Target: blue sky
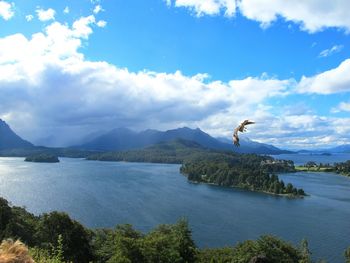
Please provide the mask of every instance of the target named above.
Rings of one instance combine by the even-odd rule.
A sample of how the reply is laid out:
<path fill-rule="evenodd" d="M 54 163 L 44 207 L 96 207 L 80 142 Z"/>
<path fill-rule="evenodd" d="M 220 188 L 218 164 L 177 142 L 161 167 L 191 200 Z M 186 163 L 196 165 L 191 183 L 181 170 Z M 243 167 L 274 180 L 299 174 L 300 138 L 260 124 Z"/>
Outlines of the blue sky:
<path fill-rule="evenodd" d="M 164 130 L 181 126 L 198 127 L 215 136 L 230 136 L 233 127 L 244 118 L 255 119 L 257 123 L 246 136 L 252 139 L 286 148 L 315 148 L 348 143 L 350 138 L 350 19 L 347 13 L 350 5 L 346 0 L 333 2 L 315 1 L 230 0 L 136 0 L 17 1 L 2 0 L 0 6 L 0 117 L 8 122 L 20 135 L 35 142 L 58 146 L 73 143 L 84 135 L 98 131 L 124 126 L 138 130 L 153 128 Z"/>

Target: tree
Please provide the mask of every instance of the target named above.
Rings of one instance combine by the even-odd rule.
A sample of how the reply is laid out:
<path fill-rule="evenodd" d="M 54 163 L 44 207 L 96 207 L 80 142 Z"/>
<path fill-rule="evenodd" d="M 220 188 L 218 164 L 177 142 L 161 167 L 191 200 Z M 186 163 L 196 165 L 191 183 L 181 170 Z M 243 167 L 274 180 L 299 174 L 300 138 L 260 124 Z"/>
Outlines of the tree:
<path fill-rule="evenodd" d="M 302 258 L 299 263 L 311 263 L 311 253 L 309 249 L 308 242 L 306 239 L 304 239 L 301 241 L 300 248 L 301 256 Z"/>
<path fill-rule="evenodd" d="M 350 263 L 350 247 L 349 247 L 345 250 L 344 254 L 345 258 L 346 261 L 344 262 L 349 263 Z"/>
<path fill-rule="evenodd" d="M 63 255 L 65 260 L 71 261 L 79 263 L 83 263 L 91 261 L 93 257 L 92 249 L 90 243 L 90 239 L 88 231 L 78 222 L 70 218 L 67 214 L 59 212 L 52 212 L 41 216 L 37 235 L 38 239 L 42 241 L 41 246 L 44 248 L 49 249 L 53 247 L 57 247 L 60 245 L 58 241 L 63 239 Z"/>
<path fill-rule="evenodd" d="M 145 261 L 150 263 L 154 262 L 173 263 L 188 263 L 195 262 L 195 257 L 197 252 L 196 247 L 192 239 L 191 232 L 189 228 L 186 220 L 182 219 L 173 225 L 161 225 L 159 226 L 144 237 L 142 244 L 142 250 L 145 257 Z"/>
<path fill-rule="evenodd" d="M 12 213 L 11 208 L 8 203 L 8 201 L 0 197 L 0 241 L 5 238 L 7 234 L 6 232 L 9 223 L 13 216 Z"/>
<path fill-rule="evenodd" d="M 288 194 L 293 193 L 293 185 L 290 183 L 288 183 L 286 189 L 286 193 L 290 193 Z"/>
<path fill-rule="evenodd" d="M 134 230 L 130 224 L 123 225 L 119 225 L 116 227 L 113 239 L 113 243 L 112 248 L 114 252 L 111 258 L 106 262 L 121 263 L 145 262 L 144 256 L 143 256 L 141 248 L 141 238 L 144 236 L 138 231 Z"/>

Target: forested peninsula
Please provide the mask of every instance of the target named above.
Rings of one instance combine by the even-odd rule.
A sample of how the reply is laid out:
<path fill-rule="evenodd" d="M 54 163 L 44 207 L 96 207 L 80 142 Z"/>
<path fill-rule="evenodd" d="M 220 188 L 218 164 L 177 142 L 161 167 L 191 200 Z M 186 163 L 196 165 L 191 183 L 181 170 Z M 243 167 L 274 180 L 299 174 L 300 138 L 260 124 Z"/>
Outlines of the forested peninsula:
<path fill-rule="evenodd" d="M 114 161 L 142 162 L 182 164 L 180 171 L 182 174 L 186 175 L 189 181 L 213 184 L 220 186 L 242 188 L 253 191 L 258 191 L 273 194 L 297 197 L 301 197 L 305 195 L 304 189 L 297 189 L 291 184 L 286 185 L 283 181 L 279 179 L 276 173 L 289 172 L 295 172 L 293 161 L 276 160 L 269 156 L 264 156 L 253 154 L 240 154 L 228 151 L 221 151 L 204 148 L 200 144 L 182 139 L 178 139 L 173 141 L 161 143 L 144 149 L 119 152 L 111 152 L 94 154 L 89 156 L 87 160 Z"/>

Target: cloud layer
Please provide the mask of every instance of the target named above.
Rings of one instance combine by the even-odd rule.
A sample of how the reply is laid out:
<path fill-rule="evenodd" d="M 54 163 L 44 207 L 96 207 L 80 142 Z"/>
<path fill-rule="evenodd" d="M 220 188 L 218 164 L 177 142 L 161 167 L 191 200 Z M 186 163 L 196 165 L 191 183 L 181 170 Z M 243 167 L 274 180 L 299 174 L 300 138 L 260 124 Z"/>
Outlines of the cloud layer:
<path fill-rule="evenodd" d="M 262 27 L 266 27 L 275 21 L 280 17 L 286 21 L 290 21 L 301 25 L 301 29 L 313 33 L 331 27 L 344 29 L 350 32 L 350 17 L 347 12 L 350 8 L 350 2 L 347 0 L 327 1 L 319 0 L 299 1 L 291 0 L 174 0 L 166 2 L 176 7 L 184 7 L 188 8 L 198 16 L 207 15 L 218 15 L 222 13 L 226 16 L 233 17 L 238 12 L 247 18 L 259 22 Z"/>
<path fill-rule="evenodd" d="M 59 130 L 66 126 L 66 131 L 59 134 L 71 134 L 71 130 L 84 130 L 89 132 L 103 128 L 111 128 L 119 126 L 127 126 L 141 129 L 151 127 L 173 128 L 183 125 L 204 125 L 204 128 L 213 131 L 231 129 L 232 121 L 239 121 L 242 117 L 250 115 L 247 109 L 254 109 L 255 105 L 261 103 L 264 99 L 275 96 L 283 96 L 287 93 L 292 81 L 261 77 L 250 77 L 240 80 L 233 80 L 227 83 L 208 80 L 206 75 L 185 76 L 180 71 L 170 74 L 145 71 L 135 73 L 104 62 L 93 62 L 85 60 L 83 54 L 77 51 L 92 32 L 95 19 L 93 15 L 76 20 L 71 27 L 55 22 L 46 27 L 45 32 L 35 34 L 29 39 L 20 34 L 12 35 L 0 40 L 0 116 L 16 124 L 21 130 L 28 129 L 28 121 L 22 124 L 22 119 L 15 116 L 23 116 L 32 121 L 34 127 L 45 127 L 42 133 L 47 133 L 48 129 Z M 228 120 L 228 127 L 223 127 L 221 120 L 211 122 L 211 118 L 223 118 Z M 32 133 L 44 136 L 38 129 L 32 129 Z"/>
<path fill-rule="evenodd" d="M 350 132 L 350 118 L 343 118 L 319 116 L 306 107 L 291 105 L 287 107 L 272 107 L 270 101 L 284 98 L 293 94 L 330 94 L 350 91 L 350 59 L 345 60 L 337 67 L 313 76 L 304 76 L 301 80 L 291 79 L 280 79 L 263 74 L 225 82 L 211 79 L 207 74 L 185 75 L 180 72 L 168 73 L 147 71 L 133 72 L 103 61 L 88 61 L 80 49 L 97 27 L 103 27 L 106 23 L 97 22 L 95 14 L 79 18 L 70 25 L 52 20 L 43 30 L 28 37 L 22 34 L 15 34 L 0 38 L 0 117 L 6 120 L 22 135 L 35 142 L 48 142 L 56 146 L 73 144 L 84 135 L 97 131 L 123 126 L 139 129 L 153 128 L 166 129 L 182 126 L 199 127 L 215 136 L 230 136 L 233 126 L 245 118 L 254 119 L 258 123 L 251 128 L 249 136 L 253 139 L 283 147 L 311 147 L 328 145 L 336 141 L 340 143 L 348 141 Z M 208 6 L 196 5 L 202 10 L 219 10 L 227 6 L 228 1 L 214 1 Z M 348 104 L 341 104 L 336 108 L 345 112 L 348 108 Z M 233 9 L 225 9 L 226 15 L 231 15 Z"/>

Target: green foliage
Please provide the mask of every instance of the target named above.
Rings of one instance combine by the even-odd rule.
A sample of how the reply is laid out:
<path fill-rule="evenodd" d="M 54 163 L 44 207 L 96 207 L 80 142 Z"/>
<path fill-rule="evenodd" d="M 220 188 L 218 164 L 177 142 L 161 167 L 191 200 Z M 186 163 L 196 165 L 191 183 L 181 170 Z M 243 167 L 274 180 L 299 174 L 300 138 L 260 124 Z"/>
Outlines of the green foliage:
<path fill-rule="evenodd" d="M 2 240 L 10 236 L 7 235 L 8 231 L 8 229 L 7 229 L 11 219 L 13 217 L 11 208 L 8 203 L 8 201 L 0 197 L 0 240 Z"/>
<path fill-rule="evenodd" d="M 35 262 L 40 263 L 65 263 L 63 253 L 64 253 L 63 248 L 63 240 L 62 235 L 59 235 L 58 238 L 57 243 L 57 247 L 52 246 L 51 253 L 47 250 L 43 249 L 37 247 L 30 249 L 30 253 Z"/>
<path fill-rule="evenodd" d="M 198 251 L 196 262 L 201 263 L 231 263 L 233 260 L 233 248 L 229 247 L 225 247 L 223 248 L 218 248 L 212 249 L 214 248 L 209 248 L 203 249 Z"/>
<path fill-rule="evenodd" d="M 348 176 L 350 176 L 350 160 L 348 160 L 348 161 L 340 163 L 335 163 L 334 166 L 335 172 Z"/>
<path fill-rule="evenodd" d="M 233 248 L 203 249 L 198 254 L 197 262 L 201 263 L 205 263 L 209 262 L 214 263 L 229 263 L 233 262 L 238 263 L 245 263 L 256 262 L 258 259 L 265 260 L 261 262 L 278 263 L 282 262 L 289 263 L 311 263 L 310 254 L 308 247 L 307 242 L 303 240 L 300 250 L 292 245 L 273 236 L 267 235 L 260 237 L 257 241 L 250 240 L 240 243 L 239 243 Z"/>
<path fill-rule="evenodd" d="M 292 184 L 285 186 L 284 182 L 279 180 L 278 176 L 274 174 L 270 175 L 270 171 L 274 170 L 279 171 L 289 171 L 294 170 L 294 165 L 288 161 L 275 161 L 270 157 L 254 155 L 255 154 L 235 155 L 226 154 L 225 156 L 215 156 L 217 158 L 212 158 L 213 156 L 209 156 L 201 160 L 193 160 L 187 161 L 181 166 L 180 171 L 187 176 L 190 181 L 202 182 L 229 187 L 237 187 L 255 191 L 261 191 L 276 194 L 283 194 L 295 196 L 301 196 L 305 195 L 304 190 L 294 188 Z M 276 169 L 272 168 L 276 163 Z"/>
<path fill-rule="evenodd" d="M 334 172 L 342 175 L 349 176 L 350 176 L 350 160 L 349 160 L 345 162 L 335 163 L 332 165 L 328 163 L 321 163 L 317 164 L 314 162 L 307 162 L 305 165 L 296 167 L 296 170 L 301 171 L 320 172 Z"/>
<path fill-rule="evenodd" d="M 89 155 L 87 159 L 89 160 L 112 161 L 144 162 L 157 163 L 173 163 L 180 164 L 186 159 L 194 156 L 200 154 L 206 153 L 210 153 L 211 151 L 202 147 L 197 143 L 179 139 L 176 140 L 162 143 L 151 146 L 144 149 L 126 151 L 114 152 L 98 153 Z"/>
<path fill-rule="evenodd" d="M 7 238 L 20 239 L 27 244 L 32 245 L 36 244 L 34 236 L 36 231 L 35 227 L 38 221 L 38 219 L 32 214 L 27 212 L 24 208 L 16 207 L 10 207 L 10 206 L 6 199 L 0 198 L 0 241 Z"/>
<path fill-rule="evenodd" d="M 189 228 L 186 220 L 180 220 L 174 225 L 161 225 L 159 226 L 144 237 L 142 244 L 142 250 L 145 257 L 145 262 L 151 263 L 152 262 L 177 263 L 194 262 L 195 260 L 196 248 L 191 236 L 191 232 Z"/>
<path fill-rule="evenodd" d="M 302 258 L 301 252 L 290 244 L 275 237 L 271 236 L 263 236 L 255 241 L 246 241 L 235 246 L 233 250 L 233 262 L 241 263 L 250 262 L 251 258 L 258 257 L 265 258 L 266 262 L 275 263 L 285 262 L 288 263 L 298 263 Z"/>
<path fill-rule="evenodd" d="M 61 157 L 80 158 L 85 158 L 93 153 L 96 153 L 96 151 L 92 151 L 82 150 L 70 148 L 58 148 L 40 147 L 36 147 L 36 146 L 31 148 L 25 149 L 8 149 L 0 150 L 0 156 L 7 157 L 23 157 L 35 155 L 52 155 Z"/>
<path fill-rule="evenodd" d="M 345 258 L 345 262 L 348 263 L 350 263 L 350 247 L 346 249 L 344 253 Z"/>
<path fill-rule="evenodd" d="M 186 220 L 181 219 L 175 225 L 160 225 L 147 234 L 143 234 L 140 232 L 133 229 L 131 225 L 119 225 L 113 231 L 109 230 L 97 230 L 95 233 L 94 242 L 99 248 L 96 252 L 98 262 L 103 262 L 118 263 L 125 262 L 136 263 L 140 262 L 151 263 L 155 262 L 176 263 L 195 262 L 195 258 L 197 251 L 196 247 L 192 239 L 192 236 Z"/>
<path fill-rule="evenodd" d="M 92 249 L 90 243 L 90 238 L 89 233 L 81 224 L 76 221 L 71 219 L 67 214 L 58 212 L 52 212 L 48 214 L 44 214 L 40 217 L 40 221 L 38 226 L 37 235 L 38 239 L 43 241 L 40 246 L 49 249 L 55 247 L 59 247 L 60 236 L 64 239 L 63 251 L 63 255 L 65 260 L 76 262 L 88 262 L 92 260 L 93 256 Z"/>
<path fill-rule="evenodd" d="M 127 224 L 125 225 L 121 225 L 117 226 L 113 235 L 113 252 L 112 257 L 106 262 L 112 263 L 145 262 L 144 257 L 141 250 L 141 240 L 142 234 L 139 232 L 133 229 L 131 225 Z"/>
<path fill-rule="evenodd" d="M 36 162 L 51 163 L 55 163 L 59 162 L 59 160 L 57 156 L 45 153 L 40 153 L 42 154 L 37 154 L 26 157 L 25 160 L 27 162 Z"/>
<path fill-rule="evenodd" d="M 303 239 L 301 242 L 300 246 L 301 260 L 300 258 L 299 263 L 311 263 L 311 253 L 309 249 L 308 242 L 306 239 Z"/>

